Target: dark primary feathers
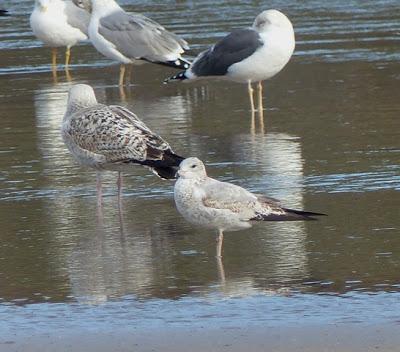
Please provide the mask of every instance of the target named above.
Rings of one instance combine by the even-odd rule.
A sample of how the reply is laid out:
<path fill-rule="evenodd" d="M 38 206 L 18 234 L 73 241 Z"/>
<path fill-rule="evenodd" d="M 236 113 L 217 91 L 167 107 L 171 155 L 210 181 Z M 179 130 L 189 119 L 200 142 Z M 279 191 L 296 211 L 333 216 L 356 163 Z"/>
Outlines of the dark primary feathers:
<path fill-rule="evenodd" d="M 315 216 L 326 216 L 326 214 L 304 211 L 289 209 L 282 206 L 280 201 L 276 199 L 262 195 L 256 195 L 260 203 L 265 206 L 270 210 L 264 213 L 262 212 L 257 213 L 255 217 L 250 220 L 263 221 L 297 221 L 318 220 L 313 217 Z"/>
<path fill-rule="evenodd" d="M 7 10 L 1 9 L 0 10 L 0 16 L 8 16 L 9 14 Z"/>
<path fill-rule="evenodd" d="M 281 207 L 278 212 L 269 214 L 257 214 L 257 216 L 249 220 L 264 221 L 307 221 L 318 220 L 313 216 L 326 216 L 326 214 L 320 213 L 311 212 L 295 210 Z"/>
<path fill-rule="evenodd" d="M 198 59 L 195 60 L 191 68 L 193 73 L 198 76 L 225 75 L 230 66 L 245 59 L 250 56 L 263 44 L 259 35 L 257 32 L 251 29 L 239 29 L 234 31 L 215 44 L 214 46 L 199 55 Z"/>
<path fill-rule="evenodd" d="M 199 54 L 192 64 L 191 68 L 191 72 L 198 76 L 220 76 L 226 74 L 230 66 L 243 60 L 252 55 L 257 49 L 263 45 L 259 33 L 251 29 L 239 29 L 234 31 L 222 39 L 209 49 Z M 188 78 L 184 72 L 181 72 L 165 80 L 166 83 L 172 80 L 184 80 Z"/>
<path fill-rule="evenodd" d="M 189 68 L 191 64 L 191 62 L 183 58 L 180 58 L 176 60 L 170 61 L 156 61 L 148 60 L 144 58 L 142 58 L 142 60 L 157 64 L 169 67 L 171 67 L 179 69 L 185 69 L 185 70 Z"/>

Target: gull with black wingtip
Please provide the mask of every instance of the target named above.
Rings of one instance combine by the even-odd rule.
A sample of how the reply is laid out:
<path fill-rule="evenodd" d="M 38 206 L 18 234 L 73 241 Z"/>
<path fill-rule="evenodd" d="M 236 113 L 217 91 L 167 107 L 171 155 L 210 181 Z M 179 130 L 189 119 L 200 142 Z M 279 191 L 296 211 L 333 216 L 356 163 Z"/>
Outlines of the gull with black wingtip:
<path fill-rule="evenodd" d="M 89 27 L 89 38 L 96 49 L 105 56 L 121 63 L 119 81 L 120 86 L 124 85 L 125 65 L 134 63 L 140 60 L 172 67 L 180 69 L 186 69 L 191 64 L 180 56 L 188 47 L 187 42 L 174 33 L 168 31 L 158 23 L 138 13 L 127 13 L 113 0 L 72 0 L 75 4 L 91 13 L 91 17 Z"/>
<path fill-rule="evenodd" d="M 92 87 L 84 84 L 77 84 L 69 90 L 67 110 L 64 116 L 61 129 L 63 140 L 73 156 L 82 165 L 90 167 L 97 171 L 97 202 L 100 207 L 102 202 L 101 197 L 102 190 L 101 177 L 101 171 L 105 170 L 118 171 L 118 197 L 121 201 L 122 183 L 122 177 L 121 172 L 128 169 L 133 165 L 141 165 L 150 169 L 159 177 L 165 179 L 174 179 L 179 165 L 183 158 L 174 153 L 168 143 L 159 136 L 151 131 L 135 114 L 121 106 L 98 104 Z"/>
<path fill-rule="evenodd" d="M 252 227 L 252 221 L 293 221 L 316 220 L 314 216 L 320 216 L 325 214 L 289 209 L 282 206 L 274 199 L 252 193 L 241 187 L 230 183 L 224 182 L 208 177 L 203 162 L 197 158 L 192 157 L 186 159 L 180 164 L 178 172 L 179 177 L 174 187 L 174 198 L 178 210 L 185 219 L 193 224 L 208 228 L 218 230 L 216 255 L 221 258 L 222 254 L 223 231 L 236 231 Z"/>
<path fill-rule="evenodd" d="M 282 13 L 274 9 L 264 11 L 256 17 L 251 28 L 241 29 L 236 30 L 223 38 L 210 48 L 197 56 L 189 69 L 169 78 L 165 82 L 177 80 L 191 80 L 206 77 L 217 77 L 224 78 L 241 83 L 247 83 L 250 100 L 251 110 L 255 112 L 252 83 L 257 83 L 258 97 L 258 109 L 261 114 L 263 109 L 262 98 L 262 81 L 271 78 L 284 68 L 292 55 L 295 47 L 295 38 L 291 21 Z"/>

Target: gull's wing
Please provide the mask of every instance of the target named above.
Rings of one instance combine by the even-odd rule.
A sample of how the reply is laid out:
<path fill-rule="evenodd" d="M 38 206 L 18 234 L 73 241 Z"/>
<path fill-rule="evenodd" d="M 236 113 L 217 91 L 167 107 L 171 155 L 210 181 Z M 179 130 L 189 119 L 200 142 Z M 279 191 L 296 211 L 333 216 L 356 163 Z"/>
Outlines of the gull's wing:
<path fill-rule="evenodd" d="M 248 191 L 243 188 L 229 183 L 222 182 L 209 178 L 202 185 L 202 190 L 204 194 L 202 201 L 204 206 L 216 210 L 229 210 L 233 216 L 237 216 L 243 221 L 253 220 L 260 221 L 287 221 L 310 220 L 315 220 L 314 216 L 320 216 L 325 214 L 295 210 L 282 207 L 277 200 L 263 196 L 258 196 Z"/>
<path fill-rule="evenodd" d="M 86 11 L 82 9 L 77 6 L 70 0 L 66 1 L 65 2 L 65 9 L 64 11 L 67 17 L 67 22 L 73 27 L 77 28 L 83 32 L 87 37 L 88 33 L 88 28 L 90 20 L 90 14 Z"/>
<path fill-rule="evenodd" d="M 100 104 L 99 105 L 79 111 L 72 116 L 69 120 L 68 125 L 63 128 L 64 131 L 74 143 L 82 149 L 95 154 L 100 155 L 106 158 L 107 163 L 116 163 L 133 162 L 142 163 L 148 160 L 161 160 L 164 152 L 168 151 L 172 152 L 170 146 L 161 137 L 156 134 L 152 133 L 150 129 L 131 112 L 123 107 L 115 106 L 108 106 Z"/>
<path fill-rule="evenodd" d="M 187 48 L 187 43 L 175 34 L 168 31 L 162 26 L 156 22 L 142 15 L 135 13 L 127 13 L 122 10 L 113 12 L 113 13 L 100 19 L 99 24 L 99 34 L 116 46 L 117 50 L 129 58 L 144 59 L 151 61 L 169 61 L 178 59 L 180 54 L 184 52 L 183 48 Z"/>
<path fill-rule="evenodd" d="M 202 76 L 225 75 L 227 72 L 230 66 L 245 59 L 253 54 L 257 49 L 263 45 L 261 38 L 256 30 L 250 29 L 240 29 L 234 31 L 222 39 L 209 49 L 201 53 L 194 61 L 191 67 L 191 71 L 197 76 Z"/>
<path fill-rule="evenodd" d="M 201 184 L 203 195 L 202 199 L 204 206 L 214 209 L 221 209 L 228 210 L 245 220 L 249 220 L 255 216 L 256 214 L 254 209 L 258 201 L 256 196 L 242 187 L 226 182 L 221 182 L 211 178 L 207 178 L 205 182 Z"/>

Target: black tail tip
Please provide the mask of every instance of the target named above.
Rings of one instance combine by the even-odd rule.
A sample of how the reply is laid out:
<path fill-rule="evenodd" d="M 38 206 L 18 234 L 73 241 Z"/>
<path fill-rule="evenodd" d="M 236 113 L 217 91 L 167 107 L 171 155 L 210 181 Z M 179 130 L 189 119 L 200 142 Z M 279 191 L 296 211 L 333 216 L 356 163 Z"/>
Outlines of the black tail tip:
<path fill-rule="evenodd" d="M 178 168 L 176 167 L 156 167 L 152 169 L 155 174 L 162 179 L 167 180 L 172 180 L 177 178 L 177 174 Z"/>

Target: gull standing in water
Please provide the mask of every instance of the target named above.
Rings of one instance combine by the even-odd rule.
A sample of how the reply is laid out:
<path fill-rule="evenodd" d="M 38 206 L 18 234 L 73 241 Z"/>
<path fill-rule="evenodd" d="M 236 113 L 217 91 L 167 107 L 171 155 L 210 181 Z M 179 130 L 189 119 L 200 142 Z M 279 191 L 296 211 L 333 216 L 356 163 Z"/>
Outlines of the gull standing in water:
<path fill-rule="evenodd" d="M 122 177 L 121 172 L 135 163 L 149 168 L 162 179 L 174 179 L 179 165 L 183 158 L 174 153 L 168 143 L 159 136 L 151 131 L 136 115 L 124 107 L 112 105 L 108 106 L 97 102 L 94 92 L 91 86 L 83 84 L 79 84 L 72 87 L 69 92 L 67 110 L 64 116 L 61 129 L 63 140 L 74 157 L 80 164 L 94 168 L 97 172 L 97 203 L 101 206 L 102 189 L 101 180 L 101 170 L 118 171 L 118 196 L 120 201 L 122 189 Z"/>
<path fill-rule="evenodd" d="M 66 47 L 65 58 L 65 69 L 67 73 L 70 60 L 70 48 L 79 42 L 87 39 L 87 30 L 90 18 L 86 11 L 80 9 L 70 1 L 54 0 L 35 0 L 35 5 L 32 13 L 30 17 L 30 25 L 34 35 L 46 45 L 52 47 L 52 63 L 53 75 L 55 75 L 56 67 L 56 56 L 58 47 Z"/>
<path fill-rule="evenodd" d="M 282 13 L 274 9 L 264 11 L 257 16 L 251 28 L 235 30 L 207 50 L 198 55 L 189 69 L 165 80 L 166 83 L 173 80 L 192 80 L 197 78 L 214 76 L 226 78 L 239 83 L 247 83 L 250 100 L 251 110 L 255 112 L 252 83 L 257 81 L 258 99 L 258 109 L 261 115 L 263 110 L 262 97 L 262 81 L 272 77 L 282 70 L 291 57 L 295 47 L 295 38 L 291 21 Z"/>
<path fill-rule="evenodd" d="M 251 221 L 283 221 L 316 220 L 313 216 L 319 216 L 324 214 L 295 210 L 282 207 L 276 200 L 252 193 L 243 188 L 227 182 L 221 182 L 207 176 L 205 166 L 201 160 L 192 157 L 184 160 L 180 165 L 178 172 L 179 178 L 174 187 L 174 198 L 178 210 L 185 219 L 193 224 L 218 230 L 217 241 L 217 257 L 221 257 L 222 253 L 223 231 L 236 231 L 252 227 Z"/>
<path fill-rule="evenodd" d="M 187 69 L 191 64 L 180 56 L 188 47 L 187 42 L 175 34 L 166 30 L 165 28 L 156 22 L 138 13 L 127 13 L 113 0 L 72 0 L 76 5 L 92 13 L 89 26 L 89 38 L 96 49 L 105 56 L 121 63 L 119 81 L 120 86 L 124 85 L 125 64 L 132 64 L 137 60 L 141 60 L 164 65 L 180 69 Z"/>

